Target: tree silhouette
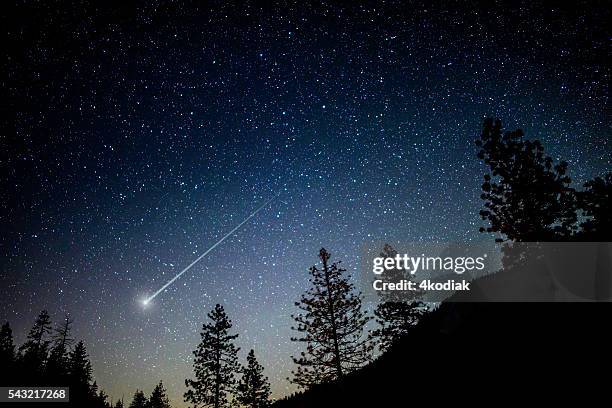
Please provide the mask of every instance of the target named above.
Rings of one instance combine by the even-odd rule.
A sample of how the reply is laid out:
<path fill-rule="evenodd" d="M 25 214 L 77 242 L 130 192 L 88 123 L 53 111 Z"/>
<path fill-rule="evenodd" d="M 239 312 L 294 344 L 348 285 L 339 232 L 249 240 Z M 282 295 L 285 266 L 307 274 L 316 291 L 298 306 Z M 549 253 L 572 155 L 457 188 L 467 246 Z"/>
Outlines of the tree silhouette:
<path fill-rule="evenodd" d="M 221 305 L 217 304 L 207 317 L 213 322 L 203 324 L 200 343 L 195 351 L 194 368 L 195 380 L 188 379 L 184 382 L 189 389 L 184 395 L 185 401 L 193 403 L 197 407 L 210 407 L 219 408 L 228 406 L 228 395 L 234 391 L 236 382 L 235 375 L 241 371 L 237 358 L 238 349 L 233 342 L 238 335 L 230 335 L 229 331 L 233 325 Z"/>
<path fill-rule="evenodd" d="M 92 370 L 88 355 L 84 345 L 80 340 L 69 354 L 69 375 L 70 397 L 71 401 L 77 401 L 84 402 L 90 400 L 91 394 Z"/>
<path fill-rule="evenodd" d="M 70 335 L 71 326 L 73 322 L 69 316 L 66 316 L 62 325 L 56 328 L 53 343 L 47 364 L 46 370 L 50 379 L 55 379 L 54 383 L 61 383 L 64 379 L 68 372 L 68 349 L 73 341 Z"/>
<path fill-rule="evenodd" d="M 409 333 L 412 328 L 416 326 L 422 316 L 426 314 L 428 310 L 427 306 L 421 301 L 413 301 L 411 302 L 382 302 L 378 304 L 374 312 L 379 328 L 372 330 L 371 334 L 371 338 L 375 340 L 380 350 L 384 351 L 388 350 L 390 346 Z"/>
<path fill-rule="evenodd" d="M 10 326 L 9 322 L 5 322 L 2 326 L 0 330 L 0 361 L 5 366 L 13 362 L 15 358 L 15 346 L 13 340 L 12 330 Z"/>
<path fill-rule="evenodd" d="M 14 346 L 12 331 L 8 322 L 5 322 L 0 329 L 0 383 L 7 384 L 10 376 L 14 375 L 15 363 L 15 344 Z"/>
<path fill-rule="evenodd" d="M 71 349 L 72 339 L 70 333 L 72 321 L 68 316 L 62 324 L 53 331 L 49 314 L 43 310 L 38 316 L 23 345 L 19 347 L 19 352 L 15 353 L 12 332 L 8 322 L 2 325 L 0 332 L 0 384 L 6 385 L 33 386 L 46 385 L 68 386 L 70 390 L 70 402 L 65 406 L 100 408 L 111 407 L 107 401 L 108 397 L 92 380 L 92 368 L 84 344 L 80 341 Z"/>
<path fill-rule="evenodd" d="M 584 191 L 578 192 L 578 205 L 588 219 L 580 224 L 582 229 L 581 236 L 582 240 L 595 241 L 609 241 L 612 233 L 612 171 L 603 177 L 597 177 L 589 181 L 584 184 Z"/>
<path fill-rule="evenodd" d="M 390 303 L 411 301 L 420 299 L 424 293 L 421 289 L 416 289 L 418 290 L 408 292 L 404 291 L 391 290 L 385 291 L 382 290 L 378 292 L 382 302 L 392 302 Z M 404 280 L 411 280 L 413 276 L 401 269 L 394 268 L 386 269 L 379 275 L 382 280 L 386 282 L 391 282 L 398 283 Z M 385 244 L 382 251 L 379 256 L 383 258 L 395 258 L 398 253 L 390 244 Z"/>
<path fill-rule="evenodd" d="M 404 291 L 388 291 L 378 291 L 380 301 L 373 312 L 379 327 L 370 332 L 370 339 L 375 342 L 381 351 L 385 351 L 395 342 L 400 338 L 408 334 L 409 331 L 427 311 L 426 305 L 422 302 L 418 300 L 424 293 L 420 290 L 412 291 L 408 292 Z M 379 276 L 383 281 L 397 283 L 405 279 L 410 279 L 412 275 L 403 273 L 405 271 L 394 268 L 392 269 L 387 269 Z M 386 244 L 380 254 L 381 258 L 394 258 L 398 253 L 391 245 Z"/>
<path fill-rule="evenodd" d="M 308 387 L 315 384 L 333 381 L 362 366 L 370 360 L 371 342 L 363 337 L 363 328 L 370 318 L 361 310 L 361 299 L 359 294 L 354 293 L 354 287 L 349 281 L 349 277 L 344 276 L 345 269 L 340 268 L 337 263 L 329 263 L 330 255 L 323 247 L 318 255 L 322 263 L 322 269 L 312 266 L 309 271 L 312 285 L 295 305 L 302 311 L 297 315 L 291 315 L 298 324 L 292 329 L 304 334 L 299 338 L 292 338 L 292 341 L 306 342 L 306 351 L 301 353 L 299 358 L 292 357 L 298 368 L 293 373 L 292 382 L 302 387 Z"/>
<path fill-rule="evenodd" d="M 246 407 L 251 408 L 265 408 L 270 406 L 270 385 L 268 379 L 263 373 L 263 368 L 256 359 L 254 352 L 255 351 L 251 349 L 247 357 L 247 366 L 243 369 L 242 377 L 237 386 L 237 400 Z"/>
<path fill-rule="evenodd" d="M 88 405 L 92 408 L 108 408 L 110 407 L 107 401 L 108 397 L 105 392 L 101 390 L 98 393 L 98 384 L 94 381 L 90 388 L 89 392 L 89 396 Z"/>
<path fill-rule="evenodd" d="M 95 398 L 95 405 L 93 406 L 100 408 L 110 408 L 110 403 L 106 400 L 108 400 L 108 395 L 102 390 L 100 390 L 98 394 Z"/>
<path fill-rule="evenodd" d="M 115 403 L 114 408 L 124 408 L 124 405 L 122 400 L 119 400 Z"/>
<path fill-rule="evenodd" d="M 51 324 L 50 317 L 47 311 L 43 309 L 36 319 L 32 328 L 28 333 L 26 342 L 19 348 L 21 363 L 23 369 L 31 378 L 38 379 L 43 375 L 44 368 L 48 357 L 49 343 L 48 336 L 51 332 Z"/>
<path fill-rule="evenodd" d="M 136 390 L 136 391 L 133 398 L 131 403 L 128 408 L 148 408 L 147 406 L 148 402 L 142 390 Z"/>
<path fill-rule="evenodd" d="M 151 395 L 149 399 L 148 408 L 170 408 L 170 404 L 169 400 L 167 396 L 167 392 L 163 385 L 162 381 L 160 381 L 153 390 Z"/>
<path fill-rule="evenodd" d="M 481 197 L 485 202 L 485 209 L 480 212 L 482 219 L 489 221 L 489 226 L 479 230 L 501 234 L 504 238 L 496 238 L 500 242 L 505 240 L 520 241 L 555 241 L 567 239 L 573 232 L 576 223 L 575 198 L 574 190 L 570 186 L 571 179 L 566 175 L 567 163 L 563 162 L 553 166 L 553 159 L 544 155 L 544 150 L 540 142 L 524 140 L 522 129 L 503 133 L 501 120 L 485 119 L 482 134 L 476 143 L 480 148 L 478 156 L 489 167 L 490 173 L 485 174 Z"/>

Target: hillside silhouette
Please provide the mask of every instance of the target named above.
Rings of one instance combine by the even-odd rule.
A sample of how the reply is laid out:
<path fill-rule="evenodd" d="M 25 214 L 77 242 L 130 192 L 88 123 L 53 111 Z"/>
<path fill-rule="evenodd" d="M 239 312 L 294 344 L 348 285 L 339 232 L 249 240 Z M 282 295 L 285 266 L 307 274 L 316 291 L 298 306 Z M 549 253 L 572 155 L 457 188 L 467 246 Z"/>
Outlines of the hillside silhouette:
<path fill-rule="evenodd" d="M 612 307 L 608 304 L 496 303 L 443 303 L 420 321 L 410 334 L 398 342 L 371 364 L 337 382 L 313 387 L 306 391 L 275 402 L 274 408 L 335 407 L 378 407 L 414 405 L 416 401 L 440 402 L 446 400 L 453 402 L 487 400 L 493 404 L 529 397 L 532 402 L 535 397 L 556 398 L 561 391 L 568 396 L 578 391 L 585 392 L 596 384 L 590 382 L 594 376 L 593 367 L 603 363 L 601 352 L 609 348 L 612 335 L 601 323 L 608 320 Z"/>
<path fill-rule="evenodd" d="M 588 181 L 577 191 L 568 175 L 568 163 L 546 155 L 541 142 L 525 139 L 522 130 L 504 131 L 500 119 L 487 118 L 476 144 L 479 148 L 478 157 L 488 169 L 483 177 L 480 218 L 486 223 L 479 231 L 494 235 L 495 242 L 513 245 L 503 247 L 503 270 L 472 282 L 475 290 L 467 294 L 455 294 L 422 317 L 373 362 L 334 381 L 315 385 L 275 403 L 275 408 L 336 407 L 404 407 L 423 401 L 439 405 L 444 399 L 453 403 L 483 401 L 493 406 L 514 401 L 522 405 L 538 397 L 545 403 L 563 397 L 580 396 L 582 406 L 602 378 L 595 372 L 606 368 L 612 337 L 607 325 L 612 307 L 610 303 L 546 303 L 559 297 L 559 289 L 567 289 L 582 300 L 610 300 L 610 257 L 605 245 L 588 246 L 589 242 L 610 242 L 612 204 L 612 172 Z M 539 253 L 529 242 L 574 243 L 573 247 L 557 247 L 556 251 Z M 583 264 L 564 272 L 579 254 L 586 255 L 593 265 Z M 502 303 L 498 300 L 529 300 L 525 302 Z M 585 248 L 576 243 L 587 243 Z"/>

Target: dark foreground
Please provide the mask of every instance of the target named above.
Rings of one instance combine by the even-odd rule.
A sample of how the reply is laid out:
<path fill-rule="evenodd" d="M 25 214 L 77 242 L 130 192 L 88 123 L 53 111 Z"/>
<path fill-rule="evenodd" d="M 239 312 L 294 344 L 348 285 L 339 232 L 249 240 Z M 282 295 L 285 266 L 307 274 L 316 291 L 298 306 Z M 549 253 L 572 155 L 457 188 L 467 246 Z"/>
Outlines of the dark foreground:
<path fill-rule="evenodd" d="M 570 402 L 573 398 L 584 407 L 590 399 L 604 394 L 601 385 L 607 380 L 612 346 L 610 328 L 612 308 L 610 304 L 562 303 L 447 303 L 424 318 L 411 335 L 400 342 L 373 363 L 336 384 L 322 385 L 275 403 L 274 408 L 331 407 L 400 407 L 427 404 L 438 407 L 442 402 L 460 404 L 485 403 L 490 406 L 512 404 L 529 405 L 537 402 L 550 404 L 554 401 Z"/>

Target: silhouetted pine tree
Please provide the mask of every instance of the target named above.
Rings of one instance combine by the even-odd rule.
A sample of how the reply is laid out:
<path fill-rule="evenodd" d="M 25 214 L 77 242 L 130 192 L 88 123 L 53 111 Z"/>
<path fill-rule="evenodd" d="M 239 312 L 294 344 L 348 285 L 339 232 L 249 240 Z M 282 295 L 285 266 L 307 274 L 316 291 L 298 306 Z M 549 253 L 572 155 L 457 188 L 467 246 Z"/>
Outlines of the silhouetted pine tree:
<path fill-rule="evenodd" d="M 147 408 L 148 401 L 147 400 L 142 390 L 136 390 L 132 401 L 129 407 L 130 408 Z"/>
<path fill-rule="evenodd" d="M 53 343 L 46 368 L 47 376 L 54 384 L 60 384 L 64 382 L 69 370 L 68 355 L 68 349 L 73 342 L 73 340 L 70 335 L 71 326 L 73 322 L 68 315 L 66 316 L 62 325 L 56 328 Z"/>
<path fill-rule="evenodd" d="M 253 350 L 250 350 L 247 359 L 247 365 L 243 370 L 242 377 L 237 386 L 237 401 L 247 408 L 265 408 L 270 406 L 270 385 L 268 379 L 263 373 L 263 366 L 257 361 Z"/>
<path fill-rule="evenodd" d="M 111 408 L 107 400 L 108 396 L 101 390 L 99 390 L 97 383 L 94 381 L 89 390 L 89 395 L 87 403 L 87 406 L 93 408 Z"/>
<path fill-rule="evenodd" d="M 124 408 L 124 405 L 122 400 L 119 400 L 115 403 L 114 408 Z"/>
<path fill-rule="evenodd" d="M 23 371 L 28 377 L 29 380 L 35 383 L 42 377 L 48 356 L 49 344 L 48 336 L 51 331 L 51 324 L 50 317 L 47 311 L 43 310 L 38 316 L 32 328 L 28 333 L 26 342 L 19 348 L 20 356 L 20 364 Z"/>
<path fill-rule="evenodd" d="M 370 361 L 371 342 L 363 337 L 363 329 L 369 318 L 362 310 L 360 295 L 354 292 L 354 287 L 349 281 L 349 277 L 344 275 L 345 269 L 340 268 L 337 263 L 329 263 L 330 255 L 323 247 L 319 254 L 322 264 L 321 270 L 313 265 L 310 269 L 312 287 L 294 304 L 303 312 L 292 316 L 298 325 L 291 328 L 304 334 L 301 338 L 292 338 L 292 341 L 306 342 L 306 351 L 301 353 L 299 358 L 292 357 L 298 368 L 293 374 L 292 382 L 302 387 L 308 387 L 315 384 L 336 380 Z"/>
<path fill-rule="evenodd" d="M 540 142 L 523 140 L 523 131 L 519 130 L 503 133 L 500 120 L 485 119 L 481 138 L 475 142 L 480 148 L 478 155 L 491 170 L 484 177 L 482 198 L 485 202 L 486 209 L 480 212 L 482 219 L 489 221 L 489 226 L 479 230 L 501 234 L 504 238 L 496 238 L 500 242 L 505 240 L 520 241 L 549 241 L 566 240 L 572 233 L 576 224 L 575 197 L 574 191 L 570 186 L 571 179 L 566 175 L 567 163 L 561 162 L 553 167 L 553 159 L 544 155 L 544 150 Z"/>
<path fill-rule="evenodd" d="M 584 184 L 585 190 L 577 193 L 578 199 L 578 205 L 588 219 L 580 224 L 582 230 L 580 235 L 582 240 L 591 241 L 612 241 L 612 172 L 602 177 L 597 177 Z"/>
<path fill-rule="evenodd" d="M 100 390 L 94 397 L 94 403 L 92 407 L 93 408 L 111 408 L 111 406 L 109 402 L 108 401 L 108 395 L 102 390 Z"/>
<path fill-rule="evenodd" d="M 85 404 L 87 402 L 91 400 L 91 396 L 92 368 L 84 344 L 80 340 L 69 354 L 69 359 L 68 363 L 69 367 L 68 379 L 70 390 L 70 401 L 72 402 Z"/>
<path fill-rule="evenodd" d="M 7 385 L 10 378 L 15 375 L 15 344 L 14 346 L 12 331 L 8 322 L 5 322 L 0 329 L 0 384 Z"/>
<path fill-rule="evenodd" d="M 92 385 L 92 373 L 91 364 L 82 341 L 76 344 L 72 350 L 67 351 L 73 340 L 70 335 L 71 320 L 67 317 L 63 324 L 55 330 L 52 343 L 49 335 L 52 330 L 50 318 L 46 311 L 42 311 L 37 318 L 24 343 L 16 354 L 11 330 L 8 322 L 4 324 L 0 330 L 0 384 L 7 385 L 33 386 L 42 385 L 55 385 L 70 386 L 70 403 L 65 406 L 100 408 L 110 408 L 106 394 L 100 390 L 95 382 Z"/>
<path fill-rule="evenodd" d="M 424 293 L 420 288 L 412 292 L 390 290 L 388 291 L 377 291 L 380 297 L 382 302 L 405 302 L 420 299 Z M 400 269 L 393 268 L 391 269 L 385 269 L 382 274 L 379 275 L 380 279 L 386 282 L 399 282 L 403 280 L 412 280 L 412 275 Z M 383 258 L 395 258 L 398 253 L 391 245 L 385 243 L 382 252 L 378 255 Z"/>
<path fill-rule="evenodd" d="M 187 379 L 185 383 L 187 387 L 192 387 L 184 394 L 185 402 L 192 402 L 195 406 L 219 408 L 228 406 L 228 395 L 234 391 L 236 382 L 235 375 L 241 371 L 237 358 L 238 349 L 233 342 L 238 335 L 229 335 L 232 325 L 222 306 L 218 304 L 207 316 L 212 322 L 203 324 L 200 343 L 195 351 L 194 368 L 195 380 Z"/>
<path fill-rule="evenodd" d="M 149 399 L 148 408 L 171 408 L 169 400 L 167 396 L 167 392 L 163 385 L 161 380 L 155 387 Z"/>
<path fill-rule="evenodd" d="M 370 339 L 378 346 L 381 351 L 385 351 L 396 341 L 401 337 L 407 335 L 409 331 L 427 311 L 426 305 L 422 302 L 418 300 L 423 294 L 419 289 L 413 292 L 399 291 L 379 291 L 380 302 L 374 310 L 374 314 L 379 327 L 370 332 Z M 392 282 L 397 283 L 404 279 L 410 280 L 412 275 L 404 273 L 404 271 L 393 268 L 384 271 L 379 277 L 385 282 Z M 380 254 L 381 258 L 395 258 L 398 253 L 391 245 L 386 244 Z"/>
<path fill-rule="evenodd" d="M 411 302 L 382 302 L 378 304 L 374 312 L 379 328 L 372 330 L 370 334 L 371 338 L 375 341 L 381 351 L 386 351 L 394 343 L 399 339 L 407 335 L 413 327 L 417 324 L 421 317 L 427 313 L 428 309 L 426 305 L 420 301 L 413 301 Z"/>

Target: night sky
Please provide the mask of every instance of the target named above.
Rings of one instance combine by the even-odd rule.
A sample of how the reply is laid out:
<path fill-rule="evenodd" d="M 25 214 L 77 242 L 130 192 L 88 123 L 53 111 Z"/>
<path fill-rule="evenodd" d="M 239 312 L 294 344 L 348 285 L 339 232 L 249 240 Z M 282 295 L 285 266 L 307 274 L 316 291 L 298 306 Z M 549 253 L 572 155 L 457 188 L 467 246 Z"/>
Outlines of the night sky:
<path fill-rule="evenodd" d="M 19 345 L 40 309 L 47 308 L 56 322 L 67 312 L 75 319 L 74 335 L 87 345 L 98 384 L 113 398 L 130 398 L 137 387 L 149 393 L 157 381 L 163 380 L 175 405 L 183 406 L 184 379 L 192 376 L 192 357 L 206 313 L 217 303 L 223 303 L 239 336 L 241 362 L 253 347 L 271 380 L 274 398 L 295 390 L 288 382 L 297 345 L 290 343 L 293 303 L 308 286 L 308 270 L 323 245 L 350 271 L 358 270 L 359 247 L 367 242 L 488 240 L 479 232 L 480 184 L 484 170 L 474 143 L 485 116 L 500 117 L 508 129 L 523 128 L 529 137 L 540 139 L 551 156 L 568 160 L 570 175 L 578 185 L 612 167 L 608 97 L 609 11 L 607 2 L 580 3 L 564 10 L 552 5 L 503 6 L 497 2 L 457 4 L 453 7 L 389 2 L 346 7 L 325 3 L 232 6 L 221 0 L 209 6 L 155 2 L 139 7 L 41 3 L 19 2 L 17 7 L 2 10 L 2 132 L 0 136 L 0 321 L 10 320 Z M 139 300 L 155 291 L 276 193 L 278 197 L 144 309 Z"/>

